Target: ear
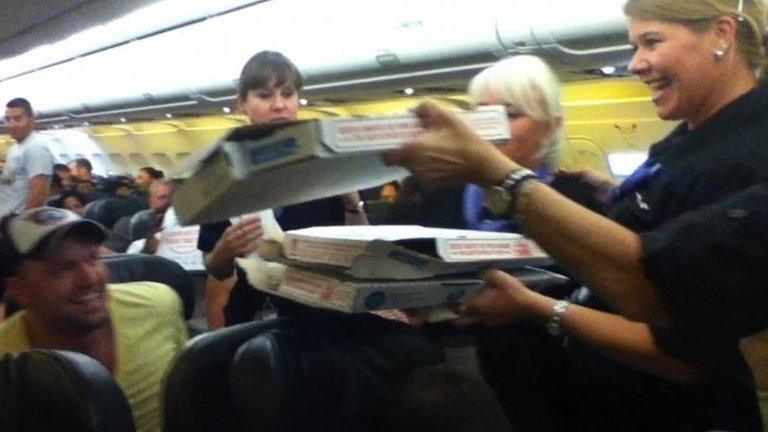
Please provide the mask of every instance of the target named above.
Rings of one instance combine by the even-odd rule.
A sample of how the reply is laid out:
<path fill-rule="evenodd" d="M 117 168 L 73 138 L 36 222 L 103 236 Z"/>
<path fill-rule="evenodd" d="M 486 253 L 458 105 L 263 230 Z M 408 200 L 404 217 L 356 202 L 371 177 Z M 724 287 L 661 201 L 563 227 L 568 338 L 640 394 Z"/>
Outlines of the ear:
<path fill-rule="evenodd" d="M 6 290 L 6 296 L 20 304 L 22 307 L 26 308 L 28 304 L 29 300 L 28 290 L 24 289 L 24 284 L 21 278 L 17 276 L 8 277 L 3 280 Z"/>
<path fill-rule="evenodd" d="M 236 98 L 235 104 L 235 108 L 236 112 L 243 114 L 246 114 L 244 104 L 245 106 L 245 101 L 239 94 Z"/>
<path fill-rule="evenodd" d="M 735 45 L 737 37 L 738 21 L 732 17 L 723 15 L 717 18 L 715 21 L 713 30 L 716 37 L 721 45 L 730 47 Z"/>

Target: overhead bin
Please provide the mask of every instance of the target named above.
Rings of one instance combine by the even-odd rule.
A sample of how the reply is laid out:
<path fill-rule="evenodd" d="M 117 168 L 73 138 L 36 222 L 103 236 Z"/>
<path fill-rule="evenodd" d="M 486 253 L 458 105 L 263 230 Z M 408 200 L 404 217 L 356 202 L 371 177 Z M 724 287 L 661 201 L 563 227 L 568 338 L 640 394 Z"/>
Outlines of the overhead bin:
<path fill-rule="evenodd" d="M 272 0 L 41 69 L 0 82 L 0 99 L 23 95 L 33 102 L 42 118 L 65 116 L 86 118 L 133 108 L 160 106 L 178 110 L 233 94 L 238 73 L 244 62 L 257 51 L 267 49 L 282 51 L 296 62 L 305 75 L 307 87 L 318 97 L 330 96 L 346 88 L 362 89 L 400 86 L 411 79 L 423 83 L 457 78 L 462 80 L 499 58 L 509 54 L 528 53 L 544 56 L 557 68 L 583 69 L 626 61 L 629 56 L 620 0 L 571 1 L 509 0 L 469 0 L 446 2 L 442 0 L 389 0 L 385 2 L 364 0 Z"/>

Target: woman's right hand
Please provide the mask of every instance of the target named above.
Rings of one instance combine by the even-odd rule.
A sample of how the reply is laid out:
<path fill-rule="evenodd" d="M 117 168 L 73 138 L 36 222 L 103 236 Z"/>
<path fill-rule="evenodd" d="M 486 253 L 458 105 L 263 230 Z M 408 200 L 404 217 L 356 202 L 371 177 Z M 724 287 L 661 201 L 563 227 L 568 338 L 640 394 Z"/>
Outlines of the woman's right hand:
<path fill-rule="evenodd" d="M 455 115 L 432 101 L 427 101 L 417 106 L 416 113 L 427 131 L 419 136 L 415 142 L 389 152 L 383 157 L 388 165 L 402 165 L 408 169 L 425 182 L 434 185 L 469 182 L 485 187 L 501 183 L 507 173 L 520 166 L 508 158 L 495 147 L 481 138 L 463 121 Z"/>
<path fill-rule="evenodd" d="M 260 218 L 251 216 L 248 216 L 225 230 L 222 236 L 216 244 L 212 253 L 218 256 L 218 258 L 227 260 L 247 255 L 255 251 L 264 234 L 264 230 Z"/>

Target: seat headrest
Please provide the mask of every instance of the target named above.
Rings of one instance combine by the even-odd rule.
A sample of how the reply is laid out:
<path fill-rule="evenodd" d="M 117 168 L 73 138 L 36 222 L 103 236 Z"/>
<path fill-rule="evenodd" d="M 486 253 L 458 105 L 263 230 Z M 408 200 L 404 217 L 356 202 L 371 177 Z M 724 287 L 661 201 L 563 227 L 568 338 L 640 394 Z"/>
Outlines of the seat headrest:
<path fill-rule="evenodd" d="M 171 367 L 166 378 L 163 391 L 164 423 L 163 430 L 167 432 L 190 432 L 227 431 L 232 430 L 232 410 L 229 383 L 229 373 L 233 356 L 242 344 L 255 336 L 282 324 L 284 319 L 276 319 L 271 321 L 246 323 L 199 335 L 188 342 Z"/>
<path fill-rule="evenodd" d="M 193 316 L 195 302 L 194 289 L 194 281 L 189 273 L 174 261 L 154 255 L 132 254 L 115 254 L 102 257 L 103 261 L 110 273 L 110 282 L 115 283 L 142 281 L 150 281 L 166 284 L 175 290 L 182 300 L 184 311 L 184 320 L 189 319 Z"/>
<path fill-rule="evenodd" d="M 0 429 L 21 432 L 52 431 L 131 432 L 135 430 L 129 405 L 122 391 L 105 368 L 97 361 L 82 354 L 64 351 L 38 350 L 15 355 L 6 354 L 0 361 Z"/>

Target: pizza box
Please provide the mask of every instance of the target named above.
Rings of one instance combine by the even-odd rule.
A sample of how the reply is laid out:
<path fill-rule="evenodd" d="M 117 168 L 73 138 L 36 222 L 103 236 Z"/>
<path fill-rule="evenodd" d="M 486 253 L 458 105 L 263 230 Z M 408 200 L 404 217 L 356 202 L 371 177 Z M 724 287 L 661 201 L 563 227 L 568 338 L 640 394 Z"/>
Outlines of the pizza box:
<path fill-rule="evenodd" d="M 409 225 L 380 225 L 370 226 L 358 225 L 354 226 L 326 226 L 286 231 L 283 242 L 283 253 L 289 265 L 322 269 L 336 266 L 342 272 L 359 279 L 384 279 L 407 280 L 421 279 L 444 275 L 474 272 L 491 267 L 506 269 L 548 265 L 553 262 L 536 243 L 520 234 L 433 228 Z"/>
<path fill-rule="evenodd" d="M 405 177 L 407 173 L 403 168 L 385 166 L 381 159 L 381 153 L 411 141 L 423 131 L 417 118 L 411 114 L 363 118 L 335 118 L 241 127 L 232 130 L 206 150 L 190 158 L 185 168 L 179 174 L 187 179 L 174 195 L 173 202 L 180 220 L 185 225 L 220 221 L 229 217 L 264 209 L 298 203 L 372 187 Z M 505 109 L 501 107 L 483 107 L 470 111 L 462 111 L 457 113 L 486 140 L 502 142 L 510 138 Z"/>
<path fill-rule="evenodd" d="M 414 281 L 394 280 L 362 280 L 337 273 L 293 267 L 286 267 L 280 283 L 268 287 L 260 284 L 259 290 L 295 301 L 310 306 L 352 313 L 359 313 L 380 310 L 421 308 L 459 303 L 469 300 L 485 286 L 478 274 L 457 275 L 448 277 L 438 277 Z M 533 289 L 543 286 L 560 284 L 569 279 L 561 275 L 536 268 L 511 270 L 511 274 Z M 250 279 L 249 267 L 245 266 L 246 273 Z"/>

